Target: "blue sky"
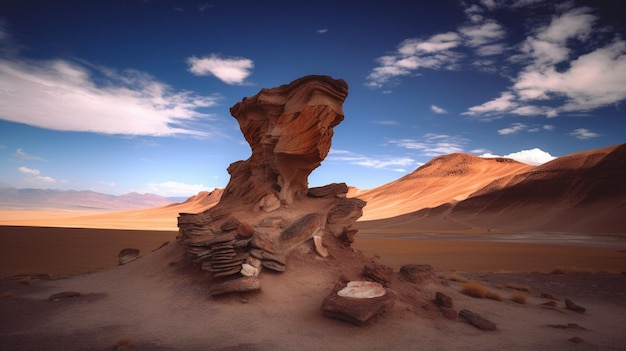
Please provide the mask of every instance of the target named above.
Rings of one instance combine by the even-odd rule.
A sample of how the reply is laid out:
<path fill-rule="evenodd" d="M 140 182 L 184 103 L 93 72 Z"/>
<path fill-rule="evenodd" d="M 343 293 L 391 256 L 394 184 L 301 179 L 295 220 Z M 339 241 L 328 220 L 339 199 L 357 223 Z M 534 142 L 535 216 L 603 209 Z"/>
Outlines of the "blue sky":
<path fill-rule="evenodd" d="M 346 80 L 349 86 L 344 122 L 336 128 L 330 155 L 309 178 L 311 187 L 339 181 L 362 188 L 371 188 L 401 177 L 436 156 L 460 151 L 480 156 L 508 156 L 535 165 L 566 154 L 626 142 L 626 121 L 623 104 L 626 94 L 626 10 L 616 1 L 543 1 L 539 0 L 341 1 L 47 1 L 11 0 L 0 3 L 0 182 L 1 186 L 90 190 L 112 194 L 147 192 L 168 196 L 188 196 L 228 184 L 228 164 L 250 157 L 250 150 L 229 111 L 230 106 L 262 89 L 282 85 L 307 74 L 323 74 Z"/>

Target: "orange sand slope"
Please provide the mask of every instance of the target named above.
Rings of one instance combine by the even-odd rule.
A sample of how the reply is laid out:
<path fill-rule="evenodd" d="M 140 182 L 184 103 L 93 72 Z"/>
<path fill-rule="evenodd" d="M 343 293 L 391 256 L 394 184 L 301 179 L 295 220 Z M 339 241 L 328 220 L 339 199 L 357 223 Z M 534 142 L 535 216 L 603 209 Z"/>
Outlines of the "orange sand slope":
<path fill-rule="evenodd" d="M 367 201 L 363 216 L 358 223 L 360 229 L 376 233 L 383 231 L 399 233 L 450 232 L 558 232 L 626 234 L 626 222 L 622 219 L 626 210 L 626 148 L 626 144 L 567 155 L 536 167 L 503 158 L 486 159 L 464 154 L 453 154 L 435 158 L 413 172 L 395 181 L 370 190 L 350 189 L 349 195 Z M 218 202 L 223 190 L 217 189 L 210 193 L 202 192 L 183 203 L 148 209 L 116 212 L 83 212 L 75 213 L 57 210 L 23 211 L 0 210 L 0 224 L 12 225 L 157 230 L 177 230 L 177 217 L 179 213 L 198 213 L 213 206 Z"/>

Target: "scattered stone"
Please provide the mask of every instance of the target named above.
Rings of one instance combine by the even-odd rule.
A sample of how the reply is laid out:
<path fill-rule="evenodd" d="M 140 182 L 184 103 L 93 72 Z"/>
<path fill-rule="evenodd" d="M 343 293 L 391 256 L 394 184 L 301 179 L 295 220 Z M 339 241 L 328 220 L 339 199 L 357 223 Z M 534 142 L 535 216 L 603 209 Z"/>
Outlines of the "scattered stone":
<path fill-rule="evenodd" d="M 488 331 L 492 331 L 496 329 L 496 325 L 492 322 L 477 314 L 468 310 L 464 309 L 459 312 L 459 316 L 467 320 L 471 324 L 477 328 L 483 330 Z"/>
<path fill-rule="evenodd" d="M 586 310 L 586 308 L 576 305 L 574 302 L 568 299 L 565 299 L 566 308 L 575 312 L 583 314 Z"/>
<path fill-rule="evenodd" d="M 122 250 L 121 250 L 119 254 L 118 255 L 118 259 L 119 265 L 123 265 L 133 261 L 139 258 L 140 251 L 139 249 L 131 248 L 126 248 Z"/>
<path fill-rule="evenodd" d="M 169 244 L 169 241 L 164 241 L 166 242 L 163 242 L 160 246 L 155 249 L 152 250 L 152 252 L 154 252 L 164 247 Z"/>
<path fill-rule="evenodd" d="M 50 301 L 57 301 L 65 299 L 73 298 L 81 296 L 81 293 L 77 292 L 69 291 L 65 292 L 63 292 L 51 295 L 49 298 Z"/>
<path fill-rule="evenodd" d="M 348 191 L 348 186 L 344 183 L 332 183 L 327 185 L 319 187 L 309 188 L 308 195 L 314 197 L 332 197 L 337 196 L 346 195 Z"/>
<path fill-rule="evenodd" d="M 435 301 L 436 304 L 441 307 L 448 308 L 453 308 L 453 302 L 451 297 L 445 294 L 440 292 L 436 292 Z"/>
<path fill-rule="evenodd" d="M 579 337 L 574 337 L 568 340 L 574 343 L 584 343 L 584 339 L 583 339 Z"/>
<path fill-rule="evenodd" d="M 239 278 L 228 280 L 224 282 L 212 285 L 209 289 L 209 295 L 214 296 L 220 295 L 228 293 L 239 292 L 245 292 L 257 290 L 261 289 L 260 279 L 257 277 L 242 277 Z"/>
<path fill-rule="evenodd" d="M 253 226 L 245 222 L 240 222 L 237 226 L 237 232 L 240 237 L 247 238 L 251 238 L 255 231 Z"/>
<path fill-rule="evenodd" d="M 421 283 L 428 280 L 434 279 L 434 271 L 432 266 L 427 264 L 409 264 L 401 267 L 399 273 L 400 277 L 404 280 L 414 283 Z"/>
<path fill-rule="evenodd" d="M 352 282 L 360 286 L 364 283 L 368 283 L 363 287 L 364 291 L 373 292 L 369 289 L 373 289 L 374 294 L 366 293 L 362 294 L 358 292 L 347 294 L 354 297 L 340 296 L 337 291 L 333 291 L 322 303 L 322 310 L 324 314 L 329 317 L 344 320 L 360 326 L 364 325 L 373 317 L 381 313 L 386 309 L 392 306 L 393 301 L 388 294 L 379 295 L 385 290 L 380 284 L 372 282 Z M 368 285 L 370 284 L 377 284 L 378 288 Z M 356 288 L 355 284 L 351 288 Z M 357 296 L 366 296 L 364 297 L 355 297 Z M 382 291 L 377 290 L 382 288 Z M 345 291 L 343 289 L 338 291 Z"/>
<path fill-rule="evenodd" d="M 325 258 L 329 256 L 329 254 L 327 250 L 324 246 L 322 242 L 322 236 L 316 235 L 313 238 L 315 247 L 317 254 L 324 258 Z"/>
<path fill-rule="evenodd" d="M 563 324 L 555 324 L 547 325 L 550 327 L 560 329 L 571 329 L 582 330 L 586 330 L 586 328 L 584 328 L 575 323 L 568 323 L 567 325 Z"/>
<path fill-rule="evenodd" d="M 370 262 L 364 266 L 363 274 L 364 276 L 382 284 L 386 286 L 391 282 L 393 275 L 393 268 L 380 263 Z"/>

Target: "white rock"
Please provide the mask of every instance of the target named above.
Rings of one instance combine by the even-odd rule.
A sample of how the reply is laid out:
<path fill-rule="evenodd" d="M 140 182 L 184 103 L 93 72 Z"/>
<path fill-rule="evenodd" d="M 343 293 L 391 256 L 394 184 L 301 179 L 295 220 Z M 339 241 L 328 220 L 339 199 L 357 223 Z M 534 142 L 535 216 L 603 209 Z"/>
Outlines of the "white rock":
<path fill-rule="evenodd" d="M 249 264 L 245 263 L 241 265 L 243 266 L 242 267 L 240 273 L 245 276 L 249 277 L 258 276 L 259 274 L 259 270 L 255 267 Z"/>
<path fill-rule="evenodd" d="M 329 254 L 327 250 L 324 246 L 322 240 L 322 236 L 316 235 L 313 238 L 315 246 L 316 251 L 320 256 L 324 258 L 328 257 Z"/>
<path fill-rule="evenodd" d="M 338 295 L 343 297 L 360 298 L 373 298 L 383 296 L 386 294 L 386 290 L 380 283 L 367 281 L 350 281 L 346 287 L 337 292 Z"/>

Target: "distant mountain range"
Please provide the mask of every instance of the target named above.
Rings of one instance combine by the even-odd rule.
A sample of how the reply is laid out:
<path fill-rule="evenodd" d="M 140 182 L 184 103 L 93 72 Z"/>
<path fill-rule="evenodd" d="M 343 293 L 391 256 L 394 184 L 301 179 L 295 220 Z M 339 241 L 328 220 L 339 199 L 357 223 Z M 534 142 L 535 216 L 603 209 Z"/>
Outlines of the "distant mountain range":
<path fill-rule="evenodd" d="M 141 194 L 134 192 L 118 196 L 99 193 L 91 191 L 58 190 L 54 189 L 19 189 L 7 187 L 0 187 L 0 208 L 48 208 L 71 209 L 88 209 L 121 210 L 158 207 L 186 200 L 186 198 L 169 198 L 153 194 Z"/>
<path fill-rule="evenodd" d="M 529 166 L 506 158 L 483 158 L 460 153 L 437 157 L 409 174 L 395 181 L 367 191 L 352 190 L 352 195 L 367 201 L 361 227 L 391 232 L 398 231 L 439 231 L 496 230 L 532 232 L 626 233 L 626 143 L 567 155 L 538 166 Z"/>

